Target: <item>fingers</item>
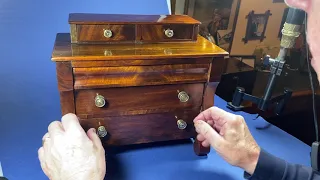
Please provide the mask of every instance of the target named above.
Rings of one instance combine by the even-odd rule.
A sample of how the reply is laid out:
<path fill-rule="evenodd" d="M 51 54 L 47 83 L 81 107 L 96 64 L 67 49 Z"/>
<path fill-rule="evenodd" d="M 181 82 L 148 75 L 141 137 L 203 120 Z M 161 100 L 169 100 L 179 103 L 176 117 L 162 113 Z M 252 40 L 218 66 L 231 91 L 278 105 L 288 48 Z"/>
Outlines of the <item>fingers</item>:
<path fill-rule="evenodd" d="M 210 145 L 209 141 L 207 140 L 203 141 L 201 144 L 203 145 L 201 146 L 207 147 L 211 146 Z"/>
<path fill-rule="evenodd" d="M 38 151 L 38 156 L 40 163 L 40 165 L 43 171 L 47 177 L 50 177 L 49 170 L 45 161 L 45 152 L 43 147 L 41 147 Z"/>
<path fill-rule="evenodd" d="M 45 151 L 49 151 L 51 147 L 51 141 L 49 133 L 47 133 L 43 136 L 42 141 L 42 146 L 44 150 Z"/>
<path fill-rule="evenodd" d="M 219 119 L 219 117 L 225 113 L 227 112 L 217 107 L 212 107 L 208 109 L 207 109 L 199 114 L 194 120 L 194 121 L 199 120 L 209 121 L 209 120 L 213 121 L 214 124 L 215 122 L 216 121 L 214 120 Z"/>
<path fill-rule="evenodd" d="M 207 145 L 207 143 L 211 145 L 214 149 L 219 149 L 225 142 L 223 138 L 208 124 L 205 122 L 201 120 L 199 120 L 195 122 L 195 126 L 197 133 L 201 134 L 204 138 L 206 140 L 202 142 L 205 143 L 201 145 Z"/>
<path fill-rule="evenodd" d="M 62 126 L 61 122 L 57 121 L 53 121 L 48 127 L 48 132 L 51 139 L 55 139 L 57 136 L 61 136 L 64 132 L 64 130 Z"/>
<path fill-rule="evenodd" d="M 78 117 L 74 114 L 70 113 L 65 115 L 64 115 L 61 120 L 63 126 L 65 130 L 65 131 L 72 130 L 78 130 L 83 131 L 83 130 L 79 122 Z"/>
<path fill-rule="evenodd" d="M 225 111 L 217 107 L 212 107 L 200 113 L 194 120 L 194 122 L 198 120 L 202 120 L 205 121 L 210 124 L 210 125 L 215 127 L 219 131 L 223 125 L 225 125 L 228 121 L 232 121 L 236 119 L 236 115 L 233 114 Z"/>
<path fill-rule="evenodd" d="M 202 134 L 198 134 L 197 136 L 197 140 L 201 142 L 205 140 L 205 138 Z"/>
<path fill-rule="evenodd" d="M 96 130 L 93 128 L 92 128 L 87 131 L 87 135 L 89 138 L 98 149 L 103 148 L 102 145 L 101 141 L 97 134 L 96 135 Z"/>

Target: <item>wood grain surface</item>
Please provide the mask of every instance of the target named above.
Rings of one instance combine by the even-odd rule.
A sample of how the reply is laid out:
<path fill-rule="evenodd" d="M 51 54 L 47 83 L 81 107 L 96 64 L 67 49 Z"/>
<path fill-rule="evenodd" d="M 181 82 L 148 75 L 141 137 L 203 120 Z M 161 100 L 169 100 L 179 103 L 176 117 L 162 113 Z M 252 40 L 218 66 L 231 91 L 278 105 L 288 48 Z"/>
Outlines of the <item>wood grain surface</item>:
<path fill-rule="evenodd" d="M 150 66 L 138 66 L 116 67 L 105 67 L 83 68 L 74 68 L 73 72 L 74 74 L 74 88 L 77 89 L 100 88 L 113 87 L 138 86 L 149 85 L 174 84 L 178 83 L 207 82 L 207 75 L 209 67 L 209 64 L 180 64 L 176 65 Z"/>
<path fill-rule="evenodd" d="M 119 14 L 105 14 L 85 13 L 70 13 L 69 16 L 69 20 L 68 20 L 70 24 L 95 24 L 93 25 L 102 24 L 133 24 L 131 23 L 138 24 L 201 24 L 201 22 L 189 16 L 185 15 L 141 15 Z"/>
<path fill-rule="evenodd" d="M 159 60 L 155 59 L 145 60 L 125 60 L 95 61 L 72 61 L 71 63 L 72 67 L 111 67 L 126 66 L 130 66 L 159 65 L 164 65 L 185 64 L 209 64 L 212 62 L 212 58 L 176 58 L 168 59 L 170 58 L 166 59 L 163 59 Z"/>
<path fill-rule="evenodd" d="M 101 44 L 93 45 L 85 45 L 71 44 L 70 39 L 70 33 L 59 33 L 57 35 L 51 60 L 56 61 L 91 61 L 100 60 L 104 61 L 125 60 L 147 60 L 156 59 L 160 61 L 163 59 L 180 58 L 195 58 L 208 57 L 212 58 L 217 57 L 224 57 L 228 56 L 228 52 L 225 51 L 212 43 L 201 36 L 200 35 L 195 43 L 186 42 L 182 43 L 155 43 L 133 44 L 121 44 L 99 45 Z"/>
<path fill-rule="evenodd" d="M 141 36 L 142 34 L 141 40 L 145 42 L 146 41 L 152 41 L 159 42 L 164 41 L 187 40 L 193 40 L 194 26 L 195 25 L 176 24 L 172 24 L 174 25 L 141 25 Z M 165 30 L 166 30 L 169 29 L 173 31 L 173 36 L 168 38 L 165 34 Z"/>
<path fill-rule="evenodd" d="M 77 33 L 78 33 L 77 37 L 77 41 L 80 42 L 119 42 L 121 41 L 134 42 L 136 37 L 135 35 L 136 33 L 136 29 L 135 25 L 78 25 L 77 28 Z M 112 33 L 112 37 L 108 38 L 104 36 L 104 30 L 110 30 Z"/>
<path fill-rule="evenodd" d="M 56 65 L 56 72 L 58 85 L 58 89 L 60 94 L 60 98 L 61 110 L 62 115 L 64 115 L 68 113 L 75 113 L 74 93 L 73 82 L 74 84 L 73 77 L 72 68 L 70 62 L 57 62 Z"/>
<path fill-rule="evenodd" d="M 202 105 L 202 101 L 204 85 L 203 83 L 199 84 L 190 84 L 172 85 L 152 86 L 138 87 L 116 88 L 100 89 L 80 90 L 75 92 L 76 106 L 77 114 L 84 118 L 84 114 L 89 118 L 97 117 L 129 115 L 145 113 L 165 112 L 192 109 L 200 109 Z M 105 98 L 106 104 L 103 108 L 96 107 L 94 100 L 97 94 L 101 95 Z M 186 102 L 180 102 L 177 94 L 182 91 L 186 92 L 189 96 L 189 100 Z"/>
<path fill-rule="evenodd" d="M 108 132 L 108 135 L 102 139 L 104 145 L 110 146 L 117 145 L 115 146 L 122 145 L 137 144 L 153 142 L 162 141 L 185 139 L 195 137 L 196 133 L 193 124 L 193 120 L 198 114 L 197 110 L 194 112 L 182 111 L 181 112 L 171 113 L 149 114 L 129 116 L 125 116 L 109 117 L 86 120 L 80 120 L 81 124 L 86 131 L 90 128 L 96 128 L 96 129 L 100 126 L 104 126 Z M 176 115 L 178 119 L 183 119 L 187 124 L 187 128 L 183 130 L 178 129 L 177 124 L 177 120 L 175 117 Z"/>

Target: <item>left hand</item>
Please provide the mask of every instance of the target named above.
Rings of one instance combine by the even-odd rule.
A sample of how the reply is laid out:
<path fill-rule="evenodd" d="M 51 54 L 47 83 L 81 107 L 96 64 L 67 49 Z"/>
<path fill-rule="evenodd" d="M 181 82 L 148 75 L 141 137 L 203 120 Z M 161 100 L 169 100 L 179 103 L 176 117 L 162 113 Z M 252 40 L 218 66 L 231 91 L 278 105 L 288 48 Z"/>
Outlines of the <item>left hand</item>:
<path fill-rule="evenodd" d="M 91 129 L 86 133 L 82 128 L 76 115 L 72 114 L 68 114 L 63 116 L 61 121 L 55 121 L 50 124 L 48 128 L 48 133 L 45 134 L 43 138 L 43 146 L 38 150 L 38 154 L 42 169 L 47 176 L 51 180 L 103 180 L 106 172 L 105 152 L 99 138 L 95 132 L 95 129 Z"/>

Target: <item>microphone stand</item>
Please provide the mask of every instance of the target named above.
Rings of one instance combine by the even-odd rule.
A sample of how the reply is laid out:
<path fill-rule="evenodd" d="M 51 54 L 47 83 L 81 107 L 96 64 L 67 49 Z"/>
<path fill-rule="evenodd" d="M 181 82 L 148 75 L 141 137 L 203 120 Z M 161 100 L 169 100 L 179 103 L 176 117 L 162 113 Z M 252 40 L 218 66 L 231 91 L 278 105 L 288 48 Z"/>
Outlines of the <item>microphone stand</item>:
<path fill-rule="evenodd" d="M 284 93 L 282 95 L 272 98 L 271 98 L 274 87 L 276 83 L 276 79 L 281 75 L 285 62 L 285 58 L 287 50 L 286 48 L 281 48 L 278 56 L 276 59 L 272 59 L 268 54 L 264 59 L 264 64 L 266 65 L 270 64 L 271 65 L 269 78 L 264 94 L 261 98 L 245 93 L 245 89 L 241 87 L 237 87 L 235 92 L 233 96 L 232 102 L 229 102 L 227 106 L 230 109 L 234 111 L 239 111 L 243 109 L 244 108 L 241 104 L 243 100 L 250 101 L 256 104 L 260 110 L 264 111 L 268 110 L 271 106 L 275 105 L 275 113 L 278 115 L 282 112 L 288 100 L 291 98 L 292 94 L 292 90 L 287 88 L 284 89 Z"/>

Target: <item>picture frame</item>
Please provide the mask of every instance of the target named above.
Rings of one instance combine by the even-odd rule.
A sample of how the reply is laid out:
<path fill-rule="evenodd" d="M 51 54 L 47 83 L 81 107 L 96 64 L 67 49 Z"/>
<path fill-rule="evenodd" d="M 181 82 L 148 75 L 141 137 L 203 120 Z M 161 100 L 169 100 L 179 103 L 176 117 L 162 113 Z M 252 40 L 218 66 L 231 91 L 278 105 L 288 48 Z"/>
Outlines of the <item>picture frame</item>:
<path fill-rule="evenodd" d="M 243 37 L 243 41 L 245 44 L 252 40 L 260 40 L 261 42 L 266 38 L 265 33 L 267 26 L 269 17 L 273 14 L 270 13 L 270 9 L 263 14 L 255 14 L 254 10 L 253 12 L 252 10 L 246 17 L 247 20 L 248 18 L 246 32 L 244 39 Z"/>

